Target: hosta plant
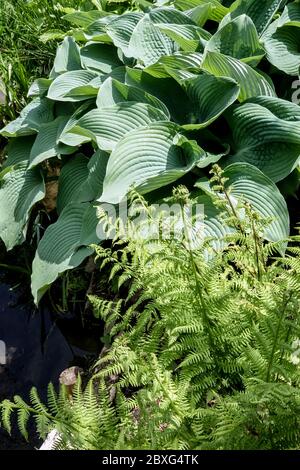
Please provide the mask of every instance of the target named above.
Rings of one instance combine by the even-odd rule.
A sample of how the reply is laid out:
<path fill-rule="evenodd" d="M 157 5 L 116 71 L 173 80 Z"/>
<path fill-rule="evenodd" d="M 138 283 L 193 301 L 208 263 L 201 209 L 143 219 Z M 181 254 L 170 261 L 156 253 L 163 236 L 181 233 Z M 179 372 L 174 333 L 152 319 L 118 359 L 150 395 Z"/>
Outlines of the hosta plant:
<path fill-rule="evenodd" d="M 226 184 L 233 186 L 228 204 L 235 204 L 237 197 L 242 195 L 261 215 L 272 219 L 272 224 L 265 230 L 264 237 L 272 242 L 284 239 L 289 235 L 289 218 L 286 203 L 277 186 L 297 169 L 300 152 L 300 107 L 291 101 L 300 62 L 298 48 L 300 33 L 300 5 L 298 1 L 256 0 L 221 1 L 215 0 L 169 0 L 152 5 L 148 2 L 134 2 L 127 12 L 119 14 L 104 11 L 104 3 L 96 2 L 99 9 L 68 14 L 66 18 L 74 27 L 59 46 L 50 76 L 36 80 L 28 91 L 32 101 L 22 112 L 19 118 L 2 129 L 2 135 L 8 138 L 7 157 L 1 176 L 0 199 L 0 235 L 9 250 L 24 240 L 32 211 L 44 199 L 48 180 L 58 173 L 57 220 L 48 227 L 38 245 L 32 267 L 32 293 L 37 303 L 49 286 L 60 274 L 79 265 L 91 253 L 90 244 L 98 243 L 96 206 L 103 203 L 119 205 L 133 186 L 153 202 L 169 194 L 173 186 L 182 181 L 192 190 L 195 183 L 205 199 L 207 233 L 220 236 L 229 229 L 217 221 L 207 182 L 210 166 L 217 161 L 225 170 Z"/>

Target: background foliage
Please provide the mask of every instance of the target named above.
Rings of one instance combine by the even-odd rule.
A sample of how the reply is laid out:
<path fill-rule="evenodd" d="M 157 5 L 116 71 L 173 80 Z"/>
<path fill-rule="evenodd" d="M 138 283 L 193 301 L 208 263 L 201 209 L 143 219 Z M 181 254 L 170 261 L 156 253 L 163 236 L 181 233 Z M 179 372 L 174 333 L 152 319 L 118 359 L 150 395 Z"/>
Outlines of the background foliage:
<path fill-rule="evenodd" d="M 91 8 L 93 2 L 64 0 L 1 0 L 0 5 L 1 16 L 0 21 L 0 66 L 1 90 L 6 96 L 6 106 L 0 106 L 0 121 L 6 122 L 15 118 L 27 102 L 26 98 L 30 85 L 35 78 L 49 74 L 55 56 L 56 42 L 46 42 L 41 40 L 42 35 L 52 29 L 63 31 L 68 29 L 69 24 L 62 19 L 64 8 L 77 9 L 81 7 Z"/>

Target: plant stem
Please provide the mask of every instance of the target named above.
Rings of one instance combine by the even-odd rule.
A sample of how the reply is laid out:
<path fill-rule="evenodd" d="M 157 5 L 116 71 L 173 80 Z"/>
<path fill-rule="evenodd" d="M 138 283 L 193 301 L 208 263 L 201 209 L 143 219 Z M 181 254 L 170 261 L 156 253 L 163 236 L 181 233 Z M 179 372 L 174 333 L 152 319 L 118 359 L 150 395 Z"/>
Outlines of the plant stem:
<path fill-rule="evenodd" d="M 252 231 L 255 247 L 255 257 L 257 269 L 257 275 L 258 281 L 261 281 L 262 275 L 261 273 L 260 262 L 259 252 L 258 241 L 257 233 L 256 232 L 253 217 L 251 221 Z"/>
<path fill-rule="evenodd" d="M 197 296 L 199 307 L 201 312 L 203 316 L 203 320 L 206 327 L 210 346 L 213 347 L 213 339 L 211 335 L 210 326 L 210 322 L 208 317 L 204 300 L 202 293 L 202 287 L 199 282 L 199 274 L 198 267 L 194 258 L 193 251 L 189 234 L 183 205 L 181 205 L 181 211 L 184 228 L 185 237 L 188 245 L 187 250 L 188 251 L 191 264 L 195 281 Z"/>
<path fill-rule="evenodd" d="M 30 271 L 25 268 L 20 267 L 12 265 L 8 265 L 6 264 L 0 263 L 0 268 L 17 272 L 26 273 L 24 274 L 30 275 Z"/>
<path fill-rule="evenodd" d="M 272 368 L 275 354 L 279 337 L 281 327 L 285 314 L 287 306 L 291 298 L 291 292 L 289 296 L 287 299 L 284 303 L 283 306 L 282 311 L 279 318 L 276 330 L 275 337 L 269 361 L 266 376 L 266 382 L 270 382 L 271 372 Z"/>

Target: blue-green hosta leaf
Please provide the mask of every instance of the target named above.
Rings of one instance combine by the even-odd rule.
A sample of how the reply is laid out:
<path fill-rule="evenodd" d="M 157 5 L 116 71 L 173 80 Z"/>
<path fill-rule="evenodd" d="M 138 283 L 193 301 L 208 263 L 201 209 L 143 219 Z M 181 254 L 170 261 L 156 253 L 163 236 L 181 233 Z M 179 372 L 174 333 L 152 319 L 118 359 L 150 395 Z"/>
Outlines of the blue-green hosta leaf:
<path fill-rule="evenodd" d="M 49 88 L 53 80 L 52 79 L 42 78 L 37 78 L 30 87 L 28 93 L 28 97 L 43 97 L 47 95 L 48 91 Z"/>
<path fill-rule="evenodd" d="M 191 25 L 195 24 L 193 20 L 189 16 L 182 12 L 171 7 L 162 7 L 158 8 L 155 8 L 149 11 L 149 16 L 152 22 L 156 24 L 158 23 L 163 24 Z"/>
<path fill-rule="evenodd" d="M 296 2 L 290 3 L 285 7 L 285 8 L 282 14 L 279 19 L 278 23 L 278 27 L 287 26 L 300 26 L 300 5 L 298 1 L 294 1 Z"/>
<path fill-rule="evenodd" d="M 168 72 L 169 76 L 173 78 L 181 85 L 183 81 L 194 78 L 198 75 L 194 73 L 189 71 L 172 69 L 167 67 L 165 67 L 166 72 Z"/>
<path fill-rule="evenodd" d="M 172 54 L 175 50 L 175 46 L 172 40 L 165 35 L 160 30 L 150 19 L 149 15 L 147 13 L 138 23 L 134 29 L 130 39 L 127 53 L 131 56 L 143 62 L 145 66 L 153 64 L 162 56 Z"/>
<path fill-rule="evenodd" d="M 279 23 L 279 19 L 271 24 L 262 37 L 263 44 L 267 54 L 267 58 L 269 62 L 280 70 L 292 76 L 298 76 L 300 64 L 300 52 L 299 48 L 300 40 L 300 26 L 290 26 L 290 25 L 278 27 Z"/>
<path fill-rule="evenodd" d="M 57 209 L 59 213 L 71 202 L 90 202 L 100 197 L 102 193 L 104 180 L 108 159 L 108 154 L 99 150 L 88 160 L 84 155 L 79 155 L 71 159 L 67 164 L 63 166 L 59 179 L 59 189 L 57 201 Z"/>
<path fill-rule="evenodd" d="M 171 78 L 158 78 L 154 77 L 142 70 L 136 69 L 131 69 L 127 68 L 126 79 L 126 83 L 139 88 L 158 97 L 167 107 L 171 115 L 173 121 L 180 123 L 187 122 L 192 105 L 186 94 L 180 85 L 180 84 Z"/>
<path fill-rule="evenodd" d="M 114 68 L 110 73 L 101 77 L 101 87 L 107 78 L 108 79 L 110 77 L 119 81 L 123 83 L 125 82 L 126 73 L 126 69 L 127 70 L 125 66 L 121 66 Z"/>
<path fill-rule="evenodd" d="M 273 220 L 266 230 L 264 236 L 268 241 L 277 241 L 286 240 L 289 235 L 290 227 L 289 214 L 286 202 L 275 184 L 267 176 L 254 166 L 244 163 L 238 163 L 227 166 L 224 172 L 224 177 L 228 178 L 227 187 L 231 186 L 232 190 L 231 197 L 242 198 L 250 203 L 255 211 L 256 211 L 264 218 L 272 218 Z"/>
<path fill-rule="evenodd" d="M 203 27 L 206 22 L 210 17 L 211 16 L 213 7 L 211 3 L 206 3 L 208 4 L 202 4 L 185 11 L 184 12 L 194 23 L 201 27 Z"/>
<path fill-rule="evenodd" d="M 46 160 L 62 154 L 71 154 L 76 150 L 72 147 L 59 143 L 60 137 L 65 126 L 68 121 L 68 117 L 59 117 L 50 123 L 42 125 L 31 150 L 29 168 L 31 168 L 42 162 Z"/>
<path fill-rule="evenodd" d="M 55 59 L 54 64 L 53 70 L 55 74 L 64 74 L 62 73 L 78 70 L 82 68 L 80 53 L 80 49 L 73 38 L 70 36 L 66 36 L 61 45 L 58 47 Z"/>
<path fill-rule="evenodd" d="M 24 137 L 14 138 L 10 140 L 6 150 L 7 154 L 7 159 L 4 164 L 4 168 L 14 165 L 18 164 L 25 161 L 29 162 L 32 147 L 37 136 L 28 136 Z"/>
<path fill-rule="evenodd" d="M 99 242 L 96 232 L 98 221 L 95 207 L 89 203 L 76 203 L 67 205 L 61 214 L 57 222 L 48 227 L 38 246 L 32 267 L 32 292 L 36 305 L 52 283 L 65 271 L 76 267 L 81 264 L 86 257 L 92 253 L 92 249 L 88 248 L 90 244 Z"/>
<path fill-rule="evenodd" d="M 232 79 L 223 77 L 217 77 L 204 73 L 193 78 L 182 81 L 182 85 L 193 104 L 193 118 L 192 116 L 193 123 L 184 125 L 183 127 L 190 130 L 199 129 L 206 127 L 219 117 L 230 105 L 234 103 L 239 95 L 240 91 L 239 85 Z"/>
<path fill-rule="evenodd" d="M 210 161 L 210 163 L 214 163 L 219 161 L 223 157 L 228 156 L 230 152 L 230 148 L 229 144 L 223 142 L 223 138 L 219 138 L 211 132 L 208 128 L 204 128 L 197 131 L 197 137 L 199 142 L 201 142 L 201 146 L 204 150 L 206 154 L 206 159 Z M 202 166 L 201 161 L 197 165 L 200 169 Z"/>
<path fill-rule="evenodd" d="M 169 70 L 183 70 L 185 73 L 192 72 L 198 73 L 203 59 L 203 54 L 196 52 L 183 52 L 179 51 L 169 56 L 163 56 L 154 64 L 144 69 L 144 72 L 153 76 L 157 78 L 167 78 L 171 76 Z"/>
<path fill-rule="evenodd" d="M 183 10 L 188 10 L 194 7 L 201 6 L 205 6 L 209 5 L 210 9 L 208 18 L 215 21 L 220 22 L 225 15 L 229 12 L 229 9 L 223 6 L 219 0 L 175 0 L 175 6 Z"/>
<path fill-rule="evenodd" d="M 109 159 L 103 186 L 103 193 L 99 201 L 116 204 L 120 202 L 126 195 L 131 186 L 135 186 L 142 194 L 162 187 L 178 179 L 191 169 L 201 160 L 205 160 L 206 156 L 204 151 L 193 142 L 189 141 L 178 134 L 178 126 L 169 122 L 161 122 L 137 129 L 127 134 L 116 146 Z"/>
<path fill-rule="evenodd" d="M 277 117 L 286 121 L 296 122 L 300 120 L 300 107 L 295 104 L 283 99 L 267 97 L 268 96 L 262 96 L 254 98 L 248 100 L 249 102 L 253 102 L 262 106 L 269 110 Z"/>
<path fill-rule="evenodd" d="M 130 56 L 129 50 L 129 42 L 132 34 L 138 22 L 142 19 L 143 15 L 142 13 L 133 12 L 131 13 L 126 13 L 118 17 L 109 23 L 106 28 L 106 32 L 111 38 L 115 46 L 121 49 L 125 56 Z"/>
<path fill-rule="evenodd" d="M 222 27 L 233 19 L 241 15 L 245 14 L 251 18 L 256 28 L 259 35 L 260 36 L 268 26 L 271 22 L 274 15 L 280 6 L 282 0 L 238 0 L 231 6 L 231 12 L 226 16 L 224 18 L 220 25 Z"/>
<path fill-rule="evenodd" d="M 82 101 L 96 96 L 100 87 L 101 82 L 98 74 L 94 72 L 85 70 L 77 70 L 75 71 L 68 72 L 57 77 L 52 83 L 49 88 L 47 97 L 52 100 L 57 101 L 69 101 L 71 102 Z"/>
<path fill-rule="evenodd" d="M 89 111 L 95 108 L 95 103 L 93 99 L 84 101 L 83 103 L 57 103 L 56 110 L 56 114 L 60 117 L 68 118 L 67 124 L 64 129 L 64 133 L 70 129 L 74 126 L 78 119 L 79 119 Z M 61 106 L 61 109 L 58 107 Z"/>
<path fill-rule="evenodd" d="M 240 60 L 215 52 L 207 52 L 202 64 L 202 68 L 216 76 L 226 76 L 234 79 L 240 86 L 240 90 L 239 101 L 243 101 L 249 98 L 262 95 L 271 96 L 276 96 L 274 88 L 266 78 L 251 67 Z"/>
<path fill-rule="evenodd" d="M 108 154 L 100 150 L 98 150 L 91 158 L 88 163 L 87 167 L 88 173 L 86 180 L 80 185 L 78 192 L 78 201 L 83 202 L 92 201 L 98 199 L 102 195 L 103 189 L 103 185 L 107 167 L 109 156 Z"/>
<path fill-rule="evenodd" d="M 201 49 L 202 51 L 207 41 L 211 38 L 211 34 L 203 29 L 195 25 L 162 24 L 160 23 L 156 25 L 159 29 L 161 31 L 171 38 L 175 42 L 179 45 L 182 50 L 186 52 L 194 52 Z"/>
<path fill-rule="evenodd" d="M 8 250 L 23 242 L 29 215 L 34 204 L 44 198 L 45 194 L 45 187 L 43 178 L 39 169 L 27 170 L 27 160 L 14 166 L 9 167 L 0 174 L 0 237 L 5 244 Z"/>
<path fill-rule="evenodd" d="M 210 194 L 206 194 L 195 197 L 195 201 L 196 203 L 203 206 L 204 219 L 202 227 L 203 233 L 200 234 L 201 238 L 197 241 L 201 243 L 203 239 L 209 239 L 210 241 L 209 245 L 213 252 L 214 253 L 224 249 L 225 243 L 226 245 L 225 238 L 226 236 L 234 232 L 233 228 L 228 226 L 224 222 L 221 218 L 221 210 L 216 207 Z M 206 255 L 209 259 L 211 256 L 210 250 L 208 247 L 206 250 Z"/>
<path fill-rule="evenodd" d="M 111 72 L 114 68 L 122 65 L 118 57 L 116 49 L 110 45 L 97 43 L 91 43 L 82 48 L 80 52 L 83 65 L 86 69 L 107 74 Z"/>
<path fill-rule="evenodd" d="M 161 100 L 154 96 L 136 87 L 130 86 L 123 83 L 110 77 L 105 80 L 98 93 L 97 102 L 97 107 L 99 108 L 111 106 L 123 102 L 134 101 L 148 104 L 158 109 L 163 112 L 168 119 L 170 118 L 168 109 Z"/>
<path fill-rule="evenodd" d="M 57 101 L 55 104 L 55 111 L 56 117 L 65 116 L 65 117 L 70 116 L 71 116 L 82 103 L 72 102 L 63 102 Z M 83 103 L 90 102 L 93 100 L 88 100 Z"/>
<path fill-rule="evenodd" d="M 76 134 L 87 136 L 96 141 L 98 147 L 104 150 L 110 151 L 115 147 L 116 143 L 130 131 L 139 127 L 142 127 L 154 122 L 167 120 L 168 118 L 161 110 L 157 109 L 152 106 L 145 103 L 131 102 L 123 102 L 104 108 L 92 110 L 80 119 L 78 121 L 75 127 L 70 132 Z"/>
<path fill-rule="evenodd" d="M 125 81 L 126 68 L 123 66 L 117 66 L 108 74 L 103 74 L 90 71 L 77 71 L 80 72 L 84 72 L 80 78 L 87 81 L 87 85 L 76 86 L 69 91 L 68 90 L 70 86 L 72 86 L 74 76 L 68 77 L 67 73 L 62 76 L 67 78 L 64 82 L 63 78 L 57 85 L 55 90 L 52 90 L 57 97 L 53 96 L 56 101 L 56 110 L 58 115 L 63 115 L 70 114 L 75 108 L 75 103 L 82 101 L 89 101 L 90 102 L 94 100 L 94 102 L 100 88 L 107 78 L 111 77 L 122 82 Z M 71 85 L 67 86 L 67 79 L 71 77 Z M 66 88 L 66 95 L 64 91 L 63 88 Z M 75 79 L 77 82 L 77 78 L 75 75 Z M 88 81 L 91 77 L 92 81 Z M 89 75 L 83 75 L 85 74 L 91 74 Z"/>
<path fill-rule="evenodd" d="M 266 54 L 260 43 L 258 35 L 254 24 L 250 17 L 244 14 L 233 19 L 218 30 L 206 44 L 205 51 L 217 52 L 239 59 L 243 59 L 246 63 L 250 63 L 256 65 L 261 58 Z"/>
<path fill-rule="evenodd" d="M 299 162 L 300 150 L 300 117 L 299 106 L 277 98 L 265 97 L 254 98 L 243 104 L 235 107 L 228 111 L 227 118 L 233 133 L 233 147 L 235 154 L 228 158 L 228 162 L 247 162 L 255 166 L 265 173 L 268 177 L 277 182 L 283 179 L 292 172 Z"/>
<path fill-rule="evenodd" d="M 66 122 L 65 126 L 63 128 L 59 137 L 59 142 L 68 146 L 75 147 L 79 146 L 84 143 L 90 141 L 90 137 L 84 137 L 79 135 L 73 134 L 70 132 L 74 127 L 79 119 L 92 109 L 94 109 L 94 100 L 88 100 L 82 103 L 79 107 L 76 106 L 74 111 L 71 115 Z M 67 118 L 67 114 L 62 114 L 62 116 Z M 64 102 L 64 108 L 67 106 Z"/>
<path fill-rule="evenodd" d="M 54 104 L 47 99 L 36 98 L 30 103 L 21 111 L 20 116 L 15 120 L 11 122 L 0 131 L 0 134 L 6 137 L 16 137 L 30 135 L 35 134 L 39 129 L 41 125 L 49 122 L 53 120 L 53 108 Z"/>
<path fill-rule="evenodd" d="M 87 170 L 88 159 L 85 155 L 80 154 L 73 157 L 63 166 L 59 176 L 58 187 L 57 206 L 57 210 L 59 215 L 65 207 L 71 202 L 77 202 L 78 189 L 81 185 L 86 179 L 88 175 L 88 168 Z"/>
<path fill-rule="evenodd" d="M 233 206 L 237 205 L 238 200 L 249 202 L 255 211 L 260 214 L 263 218 L 270 218 L 273 219 L 266 229 L 264 236 L 266 240 L 273 241 L 277 241 L 286 240 L 289 235 L 290 226 L 288 209 L 284 198 L 273 181 L 271 180 L 256 167 L 247 163 L 236 163 L 226 167 L 224 171 L 224 177 L 229 179 L 226 183 L 226 187 L 231 189 L 230 196 Z M 204 181 L 199 180 L 196 186 L 209 193 L 211 191 L 209 187 L 208 180 Z M 284 243 L 282 249 L 284 250 L 285 246 Z"/>
<path fill-rule="evenodd" d="M 102 43 L 113 43 L 111 38 L 107 33 L 106 27 L 118 16 L 112 15 L 110 15 L 97 20 L 91 24 L 86 28 L 82 31 L 83 36 L 87 41 L 91 41 L 96 42 L 98 41 Z"/>

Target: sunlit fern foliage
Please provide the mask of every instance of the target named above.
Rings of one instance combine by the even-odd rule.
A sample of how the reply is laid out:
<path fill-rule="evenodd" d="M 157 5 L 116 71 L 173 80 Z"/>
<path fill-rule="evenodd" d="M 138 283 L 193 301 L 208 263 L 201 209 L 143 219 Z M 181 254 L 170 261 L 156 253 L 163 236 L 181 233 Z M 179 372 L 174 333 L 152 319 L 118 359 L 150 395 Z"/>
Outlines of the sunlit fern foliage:
<path fill-rule="evenodd" d="M 105 348 L 93 370 L 93 377 L 83 392 L 79 383 L 71 398 L 62 389 L 58 402 L 51 387 L 48 411 L 37 401 L 35 391 L 32 395 L 33 406 L 29 407 L 17 397 L 14 403 L 2 402 L 3 424 L 9 431 L 10 412 L 14 410 L 18 413 L 20 430 L 24 433 L 27 416 L 31 413 L 35 416 L 40 434 L 44 437 L 47 431 L 56 428 L 60 434 L 59 446 L 63 448 L 98 449 L 292 449 L 300 448 L 300 374 L 300 327 L 299 316 L 300 294 L 300 260 L 299 237 L 294 238 L 284 257 L 277 254 L 281 244 L 262 241 L 261 234 L 269 222 L 259 217 L 248 203 L 228 204 L 232 199 L 230 191 L 225 189 L 223 176 L 218 167 L 214 167 L 214 175 L 211 184 L 214 202 L 221 210 L 220 217 L 233 227 L 232 232 L 224 238 L 223 250 L 215 253 L 211 239 L 195 246 L 194 239 L 195 219 L 191 225 L 186 219 L 187 209 L 197 202 L 197 193 L 191 195 L 182 185 L 173 192 L 173 199 L 181 208 L 182 236 L 164 237 L 162 229 L 158 238 L 145 237 L 145 222 L 163 228 L 163 218 L 136 193 L 132 193 L 131 207 L 144 216 L 138 224 L 135 215 L 124 223 L 120 219 L 113 224 L 104 213 L 100 215 L 115 236 L 111 249 L 95 246 L 96 257 L 99 268 L 108 270 L 119 294 L 113 302 L 90 295 L 96 316 L 105 320 Z"/>

